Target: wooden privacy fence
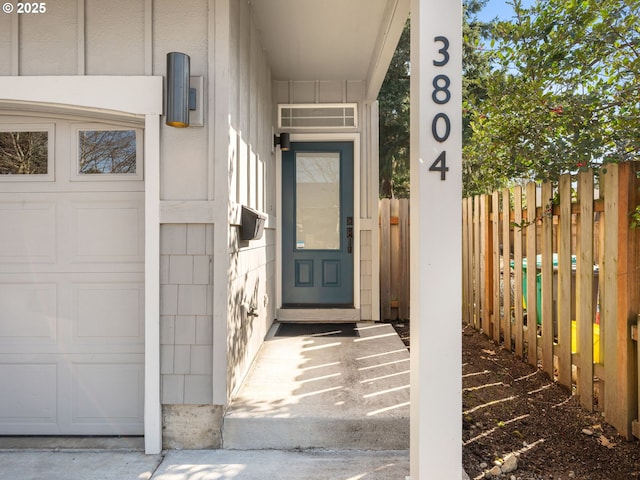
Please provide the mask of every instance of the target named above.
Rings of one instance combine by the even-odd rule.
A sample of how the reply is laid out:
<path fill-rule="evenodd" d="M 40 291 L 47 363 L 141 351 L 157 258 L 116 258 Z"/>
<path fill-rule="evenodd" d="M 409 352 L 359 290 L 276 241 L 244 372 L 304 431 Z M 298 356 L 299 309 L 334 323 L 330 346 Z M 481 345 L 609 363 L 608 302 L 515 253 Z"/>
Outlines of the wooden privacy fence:
<path fill-rule="evenodd" d="M 409 261 L 409 199 L 380 199 L 379 204 L 380 263 L 380 294 L 381 320 L 409 319 L 409 276 L 410 272 Z"/>
<path fill-rule="evenodd" d="M 630 227 L 630 214 L 640 202 L 640 161 L 602 166 L 599 176 L 599 198 L 594 198 L 594 171 L 581 171 L 576 177 L 562 176 L 556 186 L 544 182 L 540 188 L 534 183 L 463 200 L 463 319 L 533 365 L 540 367 L 552 378 L 569 388 L 575 387 L 582 406 L 604 412 L 605 420 L 627 438 L 640 437 L 639 408 L 638 324 L 640 317 L 640 231 Z"/>

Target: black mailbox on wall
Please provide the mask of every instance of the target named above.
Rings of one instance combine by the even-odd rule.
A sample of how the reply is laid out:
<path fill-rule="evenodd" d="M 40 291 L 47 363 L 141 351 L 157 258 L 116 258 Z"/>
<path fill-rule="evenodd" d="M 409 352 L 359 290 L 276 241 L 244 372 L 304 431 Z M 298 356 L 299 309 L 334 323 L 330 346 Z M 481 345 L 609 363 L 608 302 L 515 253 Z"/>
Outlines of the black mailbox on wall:
<path fill-rule="evenodd" d="M 244 241 L 249 240 L 256 240 L 262 238 L 266 217 L 257 211 L 243 205 L 241 213 L 241 224 L 240 239 Z"/>

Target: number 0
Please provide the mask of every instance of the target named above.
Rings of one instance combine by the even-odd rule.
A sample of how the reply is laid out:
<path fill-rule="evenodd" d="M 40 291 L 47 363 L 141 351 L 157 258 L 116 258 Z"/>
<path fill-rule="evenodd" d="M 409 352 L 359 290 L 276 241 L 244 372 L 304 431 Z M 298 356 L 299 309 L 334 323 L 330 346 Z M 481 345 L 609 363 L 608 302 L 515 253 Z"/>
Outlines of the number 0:
<path fill-rule="evenodd" d="M 441 143 L 445 142 L 448 138 L 450 134 L 451 130 L 451 123 L 449 118 L 446 114 L 441 112 L 435 115 L 432 122 L 432 132 L 433 138 L 437 141 Z M 444 123 L 444 133 L 441 135 L 438 130 L 438 124 L 441 119 Z"/>

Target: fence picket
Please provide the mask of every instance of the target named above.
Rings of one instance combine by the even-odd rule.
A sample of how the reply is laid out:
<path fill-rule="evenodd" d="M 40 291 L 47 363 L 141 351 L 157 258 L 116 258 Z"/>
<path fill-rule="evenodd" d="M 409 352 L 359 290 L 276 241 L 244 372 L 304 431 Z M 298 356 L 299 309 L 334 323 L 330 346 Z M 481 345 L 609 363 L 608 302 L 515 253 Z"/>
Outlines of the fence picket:
<path fill-rule="evenodd" d="M 537 367 L 537 283 L 536 242 L 537 238 L 536 197 L 536 187 L 535 183 L 531 182 L 526 185 L 527 224 L 526 231 L 526 251 L 525 255 L 527 259 L 526 281 L 527 287 L 526 303 L 527 309 L 527 328 L 526 332 L 527 344 L 527 362 L 532 365 Z"/>
<path fill-rule="evenodd" d="M 522 296 L 523 288 L 522 278 L 523 273 L 522 264 L 523 230 L 522 225 L 523 221 L 522 208 L 522 188 L 519 186 L 515 186 L 513 195 L 514 203 L 514 255 L 513 259 L 514 263 L 514 325 L 515 347 L 515 353 L 519 358 L 523 358 L 523 334 L 524 328 L 523 317 L 524 317 Z"/>
<path fill-rule="evenodd" d="M 464 285 L 462 293 L 462 307 L 463 309 L 462 314 L 464 324 L 471 324 L 470 313 L 470 305 L 472 305 L 469 296 L 472 291 L 468 282 L 471 277 L 470 266 L 469 230 L 469 221 L 468 223 L 470 198 L 464 198 L 462 202 L 462 263 L 463 273 L 462 271 Z"/>
<path fill-rule="evenodd" d="M 511 257 L 510 212 L 510 190 L 505 188 L 502 192 L 502 252 L 503 304 L 503 335 L 505 348 L 510 351 L 512 350 L 512 335 L 511 320 L 512 316 L 511 281 L 511 274 L 510 261 Z"/>
<path fill-rule="evenodd" d="M 494 191 L 491 197 L 491 231 L 490 235 L 492 266 L 492 289 L 493 294 L 491 312 L 491 319 L 493 338 L 496 343 L 500 343 L 501 335 L 500 289 L 500 248 L 499 209 L 500 211 L 499 191 Z"/>
<path fill-rule="evenodd" d="M 583 171 L 578 174 L 578 195 L 580 212 L 578 222 L 578 230 L 576 270 L 576 324 L 577 348 L 580 356 L 578 366 L 578 387 L 581 405 L 589 411 L 593 411 L 593 171 Z"/>
<path fill-rule="evenodd" d="M 557 318 L 558 340 L 557 350 L 558 364 L 558 379 L 559 383 L 571 388 L 572 377 L 571 366 L 572 356 L 571 341 L 571 327 L 573 318 L 571 308 L 572 299 L 571 292 L 572 275 L 571 248 L 572 233 L 571 228 L 571 179 L 569 175 L 563 175 L 559 181 L 558 193 L 560 201 L 558 224 L 558 264 L 557 287 Z"/>
<path fill-rule="evenodd" d="M 551 182 L 543 182 L 541 191 L 542 209 L 541 256 L 541 304 L 542 308 L 541 323 L 542 337 L 541 335 L 542 353 L 542 368 L 552 379 L 554 375 L 553 357 L 554 353 L 554 326 L 553 303 L 553 283 L 554 277 L 553 254 L 553 238 L 552 234 L 553 224 L 553 191 Z"/>
<path fill-rule="evenodd" d="M 400 259 L 400 240 L 399 217 L 399 203 L 398 199 L 390 199 L 390 251 L 391 255 L 390 268 L 390 274 L 391 278 L 390 285 L 390 304 L 392 309 L 390 319 L 396 317 L 400 302 L 399 298 L 401 271 L 402 267 Z"/>
<path fill-rule="evenodd" d="M 409 218 L 409 199 L 403 199 L 399 201 L 399 223 L 398 227 L 400 232 L 400 269 L 401 273 L 399 295 L 399 306 L 398 310 L 399 318 L 404 320 L 410 318 L 410 299 L 409 295 L 410 289 L 410 241 Z"/>
<path fill-rule="evenodd" d="M 391 257 L 389 253 L 391 249 L 390 224 L 390 199 L 380 199 L 379 204 L 380 232 L 380 249 L 381 253 L 380 264 L 380 288 L 381 320 L 391 319 Z"/>
<path fill-rule="evenodd" d="M 473 199 L 474 203 L 473 216 L 473 235 L 474 239 L 472 256 L 473 254 L 474 282 L 473 298 L 474 312 L 474 327 L 479 330 L 482 329 L 481 316 L 481 300 L 483 293 L 481 281 L 482 276 L 481 253 L 480 246 L 481 242 L 480 227 L 480 196 L 475 196 Z"/>
<path fill-rule="evenodd" d="M 475 253 L 475 214 L 474 212 L 475 198 L 468 198 L 468 210 L 467 221 L 469 225 L 468 229 L 469 243 L 469 273 L 470 277 L 467 281 L 468 288 L 470 289 L 468 297 L 470 302 L 470 319 L 473 326 L 476 327 L 476 289 Z"/>
<path fill-rule="evenodd" d="M 480 319 L 482 328 L 490 335 L 491 327 L 492 288 L 492 281 L 493 263 L 490 257 L 491 248 L 490 223 L 490 205 L 489 201 L 490 197 L 487 195 L 480 195 L 480 249 L 479 253 L 481 265 L 480 266 L 482 275 L 480 281 L 481 309 Z"/>
<path fill-rule="evenodd" d="M 603 188 L 605 195 L 604 204 L 603 234 L 607 240 L 604 244 L 603 249 L 602 267 L 600 272 L 602 285 L 601 316 L 601 338 L 603 342 L 605 363 L 604 368 L 604 398 L 605 408 L 613 415 L 617 409 L 616 405 L 618 401 L 615 382 L 617 374 L 617 366 L 615 361 L 617 345 L 617 329 L 615 325 L 617 316 L 618 285 L 616 281 L 618 256 L 618 198 L 605 194 L 618 189 L 618 169 L 608 168 L 606 173 L 602 177 Z"/>

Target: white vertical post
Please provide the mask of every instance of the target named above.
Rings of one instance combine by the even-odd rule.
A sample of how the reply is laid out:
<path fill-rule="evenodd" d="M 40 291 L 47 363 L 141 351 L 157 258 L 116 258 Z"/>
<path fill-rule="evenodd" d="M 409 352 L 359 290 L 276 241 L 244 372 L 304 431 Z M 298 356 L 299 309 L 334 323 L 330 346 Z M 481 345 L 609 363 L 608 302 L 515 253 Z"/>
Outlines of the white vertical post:
<path fill-rule="evenodd" d="M 144 418 L 145 452 L 149 454 L 159 454 L 162 449 L 162 431 L 160 385 L 160 336 L 159 332 L 160 302 L 159 282 L 160 244 L 160 220 L 159 213 L 160 191 L 160 119 L 158 114 L 147 114 L 145 118 L 145 225 L 145 379 Z"/>
<path fill-rule="evenodd" d="M 209 72 L 209 111 L 211 115 L 209 123 L 209 134 L 213 141 L 212 156 L 210 165 L 213 165 L 213 195 L 218 206 L 214 214 L 213 271 L 213 397 L 213 405 L 226 405 L 230 394 L 227 382 L 227 325 L 230 258 L 229 249 L 229 226 L 228 222 L 230 195 L 230 187 L 228 178 L 229 166 L 228 162 L 234 158 L 231 151 L 237 143 L 236 136 L 230 125 L 230 69 L 231 61 L 229 52 L 231 20 L 230 0 L 213 0 L 210 4 L 209 17 L 210 27 Z"/>
<path fill-rule="evenodd" d="M 462 112 L 462 3 L 454 0 L 412 0 L 411 13 L 411 336 L 411 480 L 439 478 L 458 479 L 462 477 L 461 412 L 461 208 L 462 184 L 461 180 Z"/>

